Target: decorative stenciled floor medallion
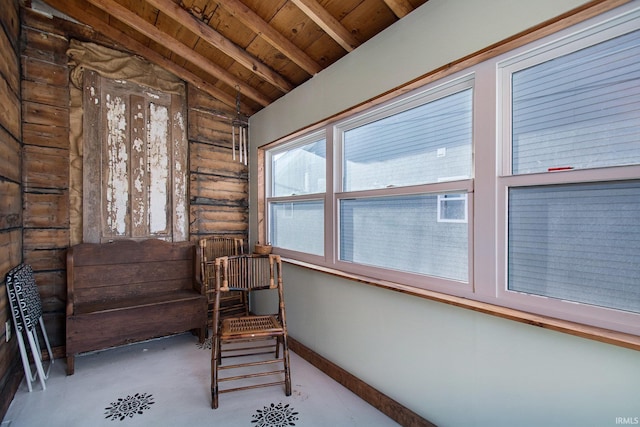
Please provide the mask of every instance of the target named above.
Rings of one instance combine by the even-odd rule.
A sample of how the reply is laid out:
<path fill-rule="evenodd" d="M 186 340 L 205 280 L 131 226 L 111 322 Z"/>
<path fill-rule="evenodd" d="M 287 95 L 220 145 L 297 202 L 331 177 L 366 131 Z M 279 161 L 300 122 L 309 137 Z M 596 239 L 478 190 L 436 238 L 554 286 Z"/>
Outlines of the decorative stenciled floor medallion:
<path fill-rule="evenodd" d="M 298 421 L 297 413 L 289 404 L 283 405 L 283 403 L 273 404 L 264 407 L 262 410 L 257 410 L 253 417 L 252 423 L 257 427 L 280 427 L 295 426 L 294 421 Z"/>
<path fill-rule="evenodd" d="M 119 420 L 121 421 L 127 418 L 131 418 L 137 414 L 143 414 L 143 411 L 150 409 L 150 405 L 155 403 L 151 394 L 141 393 L 137 393 L 132 396 L 128 396 L 124 398 L 119 398 L 108 407 L 104 409 L 106 410 L 105 414 L 107 419 L 115 420 Z"/>

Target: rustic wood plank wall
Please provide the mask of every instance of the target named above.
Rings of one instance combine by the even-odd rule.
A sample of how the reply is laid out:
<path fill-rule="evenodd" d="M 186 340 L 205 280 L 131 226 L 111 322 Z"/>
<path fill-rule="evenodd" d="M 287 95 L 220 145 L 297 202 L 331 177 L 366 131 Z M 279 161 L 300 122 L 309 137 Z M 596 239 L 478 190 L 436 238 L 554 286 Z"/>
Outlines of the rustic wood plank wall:
<path fill-rule="evenodd" d="M 10 317 L 3 278 L 9 269 L 23 261 L 33 266 L 43 304 L 45 321 L 55 357 L 64 355 L 65 331 L 64 317 L 66 298 L 65 253 L 71 242 L 69 185 L 70 139 L 71 120 L 83 120 L 70 115 L 69 76 L 66 51 L 71 37 L 114 46 L 88 28 L 19 8 L 19 0 L 10 0 L 10 7 L 0 7 L 0 50 L 9 54 L 0 55 L 0 275 L 0 420 L 4 415 L 23 375 L 15 338 L 5 343 L 4 324 Z M 248 168 L 243 164 L 232 160 L 230 120 L 235 112 L 235 106 L 228 106 L 190 85 L 187 94 L 188 106 L 190 237 L 193 241 L 212 235 L 247 238 L 248 224 Z"/>
<path fill-rule="evenodd" d="M 23 170 L 23 259 L 33 267 L 43 304 L 44 316 L 52 347 L 64 346 L 64 315 L 66 296 L 65 267 L 65 253 L 70 241 L 69 232 L 69 97 L 68 85 L 69 77 L 66 52 L 70 43 L 67 34 L 51 20 L 33 13 L 22 13 L 22 112 L 23 146 L 22 158 Z"/>
<path fill-rule="evenodd" d="M 22 183 L 22 176 L 20 155 L 22 138 L 20 121 L 21 111 L 20 67 L 19 56 L 20 30 L 19 7 L 18 0 L 3 1 L 0 11 L 0 84 L 0 397 L 0 420 L 4 417 L 11 400 L 4 396 L 13 396 L 22 377 L 21 363 L 18 351 L 17 340 L 13 338 L 7 343 L 5 327 L 6 322 L 11 319 L 8 303 L 5 282 L 5 274 L 22 259 L 22 197 L 21 193 Z"/>
<path fill-rule="evenodd" d="M 235 115 L 234 107 L 230 107 L 189 85 L 188 90 L 188 127 L 190 163 L 190 238 L 194 240 L 211 235 L 220 235 L 243 238 L 246 246 L 248 234 L 248 167 L 239 161 L 237 150 L 234 162 L 231 147 L 231 123 L 229 119 Z"/>

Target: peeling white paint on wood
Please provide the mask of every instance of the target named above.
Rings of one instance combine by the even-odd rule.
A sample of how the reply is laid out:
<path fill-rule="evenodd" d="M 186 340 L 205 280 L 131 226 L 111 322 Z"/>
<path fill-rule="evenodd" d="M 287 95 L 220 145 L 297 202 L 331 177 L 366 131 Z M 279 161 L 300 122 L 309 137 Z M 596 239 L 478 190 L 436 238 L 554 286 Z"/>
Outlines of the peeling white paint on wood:
<path fill-rule="evenodd" d="M 99 151 L 99 163 L 94 166 L 96 179 L 87 185 L 90 192 L 92 184 L 99 188 L 102 200 L 96 204 L 94 211 L 95 225 L 88 227 L 89 233 L 99 227 L 98 235 L 101 241 L 111 240 L 116 237 L 137 238 L 154 237 L 167 240 L 182 241 L 188 239 L 189 222 L 188 187 L 188 144 L 183 99 L 167 94 L 160 95 L 122 81 L 104 81 L 94 87 L 86 84 L 87 95 L 94 94 L 96 98 L 89 98 L 91 106 L 97 98 L 96 120 L 104 120 L 96 136 L 100 142 L 91 146 Z M 94 122 L 86 122 L 89 128 Z"/>
<path fill-rule="evenodd" d="M 148 130 L 149 134 L 148 141 L 148 162 L 149 184 L 149 225 L 151 233 L 163 233 L 167 231 L 167 208 L 170 207 L 168 189 L 168 181 L 170 164 L 169 157 L 168 142 L 169 118 L 168 109 L 166 106 L 150 103 Z"/>
<path fill-rule="evenodd" d="M 120 96 L 112 98 L 108 93 L 106 97 L 107 147 L 107 169 L 108 173 L 106 187 L 106 226 L 113 235 L 126 235 L 126 221 L 129 196 L 129 189 L 127 168 L 128 160 L 127 133 L 126 104 Z"/>
<path fill-rule="evenodd" d="M 96 94 L 96 88 L 93 86 L 92 85 L 89 89 L 90 97 L 94 99 L 94 104 L 97 105 L 99 104 L 99 99 Z"/>
<path fill-rule="evenodd" d="M 174 180 L 175 232 L 176 236 L 187 237 L 187 192 L 186 155 L 187 151 L 186 140 L 186 130 L 183 116 L 181 112 L 177 112 L 174 116 L 174 124 L 179 130 L 174 137 Z"/>

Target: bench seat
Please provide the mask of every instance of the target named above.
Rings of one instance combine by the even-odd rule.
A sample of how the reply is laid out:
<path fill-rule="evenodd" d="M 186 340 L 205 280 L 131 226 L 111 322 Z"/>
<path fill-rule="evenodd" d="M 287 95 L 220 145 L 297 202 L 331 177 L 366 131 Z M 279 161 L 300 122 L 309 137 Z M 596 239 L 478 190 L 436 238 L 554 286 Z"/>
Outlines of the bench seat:
<path fill-rule="evenodd" d="M 125 240 L 101 244 L 84 243 L 71 247 L 67 254 L 67 294 L 66 339 L 67 375 L 74 374 L 74 358 L 76 354 L 103 349 L 159 337 L 190 331 L 198 335 L 200 342 L 204 341 L 207 323 L 207 299 L 199 279 L 195 244 L 188 242 L 167 242 L 153 239 L 142 241 Z"/>

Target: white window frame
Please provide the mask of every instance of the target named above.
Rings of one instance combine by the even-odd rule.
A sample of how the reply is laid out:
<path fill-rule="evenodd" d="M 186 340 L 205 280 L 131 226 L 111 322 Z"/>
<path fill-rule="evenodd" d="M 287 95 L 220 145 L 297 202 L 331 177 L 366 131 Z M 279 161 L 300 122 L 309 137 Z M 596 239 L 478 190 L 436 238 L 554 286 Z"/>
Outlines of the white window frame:
<path fill-rule="evenodd" d="M 634 313 L 549 297 L 524 293 L 508 289 L 508 196 L 509 188 L 522 188 L 530 186 L 598 182 L 610 182 L 637 179 L 640 175 L 640 165 L 606 167 L 593 169 L 563 170 L 534 173 L 513 174 L 511 167 L 511 75 L 515 72 L 618 36 L 640 28 L 640 8 L 637 7 L 622 13 L 613 11 L 539 40 L 495 59 L 498 76 L 497 92 L 499 117 L 498 126 L 501 130 L 498 143 L 502 160 L 499 165 L 497 184 L 497 220 L 498 224 L 497 267 L 498 271 L 496 297 L 504 305 L 557 318 L 575 321 L 618 331 L 640 335 L 640 313 Z"/>
<path fill-rule="evenodd" d="M 606 35 L 606 31 L 626 32 L 640 28 L 640 4 L 631 2 L 545 36 L 504 53 L 473 64 L 464 70 L 449 74 L 437 80 L 428 76 L 424 87 L 412 91 L 398 90 L 405 94 L 367 110 L 357 106 L 352 116 L 342 112 L 335 120 L 328 119 L 313 127 L 313 132 L 325 133 L 327 146 L 327 185 L 325 199 L 325 256 L 315 258 L 274 248 L 275 252 L 299 261 L 312 263 L 322 270 L 366 283 L 369 279 L 372 284 L 508 318 L 541 325 L 601 340 L 605 337 L 627 343 L 618 333 L 640 336 L 640 313 L 631 313 L 507 290 L 507 214 L 509 188 L 545 185 L 627 180 L 637 180 L 640 176 L 640 165 L 555 171 L 515 175 L 511 174 L 511 162 L 509 73 L 521 69 L 575 47 L 591 45 L 594 39 Z M 425 185 L 386 188 L 347 192 L 342 191 L 342 168 L 341 135 L 344 130 L 358 126 L 402 108 L 404 101 L 409 105 L 430 90 L 444 87 L 452 81 L 473 74 L 473 151 L 472 178 L 439 182 Z M 342 262 L 338 255 L 340 201 L 346 198 L 425 194 L 466 193 L 468 198 L 469 256 L 469 283 L 464 286 L 450 281 Z M 298 139 L 294 137 L 273 142 L 263 149 L 268 152 Z"/>
<path fill-rule="evenodd" d="M 467 204 L 473 204 L 473 179 L 466 177 L 465 181 L 454 178 L 450 180 L 411 186 L 392 186 L 384 188 L 375 188 L 364 190 L 346 191 L 342 188 L 343 178 L 343 135 L 347 131 L 437 100 L 468 89 L 473 90 L 475 78 L 473 72 L 465 71 L 450 76 L 443 80 L 432 83 L 382 105 L 368 110 L 336 123 L 331 129 L 335 146 L 333 186 L 336 190 L 333 198 L 334 212 L 332 223 L 334 230 L 334 237 L 330 243 L 333 256 L 333 266 L 346 272 L 376 277 L 386 280 L 397 281 L 417 287 L 464 295 L 472 291 L 473 275 L 473 249 L 472 240 L 473 221 L 468 221 L 468 275 L 468 280 L 464 283 L 449 279 L 359 264 L 341 260 L 339 252 L 340 238 L 339 232 L 340 224 L 339 208 L 341 200 L 414 195 L 448 193 L 464 193 L 469 196 Z M 473 157 L 470 163 L 473 171 Z M 471 102 L 475 102 L 474 95 Z"/>
<path fill-rule="evenodd" d="M 294 208 L 294 203 L 299 202 L 324 201 L 324 216 L 326 219 L 328 207 L 327 204 L 328 195 L 332 193 L 328 187 L 329 182 L 326 178 L 330 173 L 330 142 L 327 137 L 324 129 L 319 129 L 305 134 L 299 137 L 287 141 L 271 149 L 265 151 L 265 195 L 264 214 L 266 229 L 266 236 L 268 240 L 271 235 L 270 206 L 275 203 L 283 203 L 290 202 L 292 213 Z M 286 196 L 273 196 L 273 188 L 272 161 L 273 157 L 281 153 L 315 142 L 324 139 L 327 156 L 325 167 L 325 193 L 294 194 Z M 319 263 L 324 263 L 327 255 L 326 253 L 327 229 L 325 220 L 325 238 L 323 244 L 325 254 L 319 255 L 297 251 L 289 249 L 279 248 L 278 253 L 284 256 L 292 257 L 310 262 Z"/>
<path fill-rule="evenodd" d="M 438 194 L 437 199 L 437 221 L 445 223 L 468 223 L 468 199 L 466 194 L 454 193 L 456 194 Z M 447 217 L 446 212 L 447 211 L 442 205 L 448 202 L 459 202 L 463 202 L 463 218 L 453 218 Z"/>

